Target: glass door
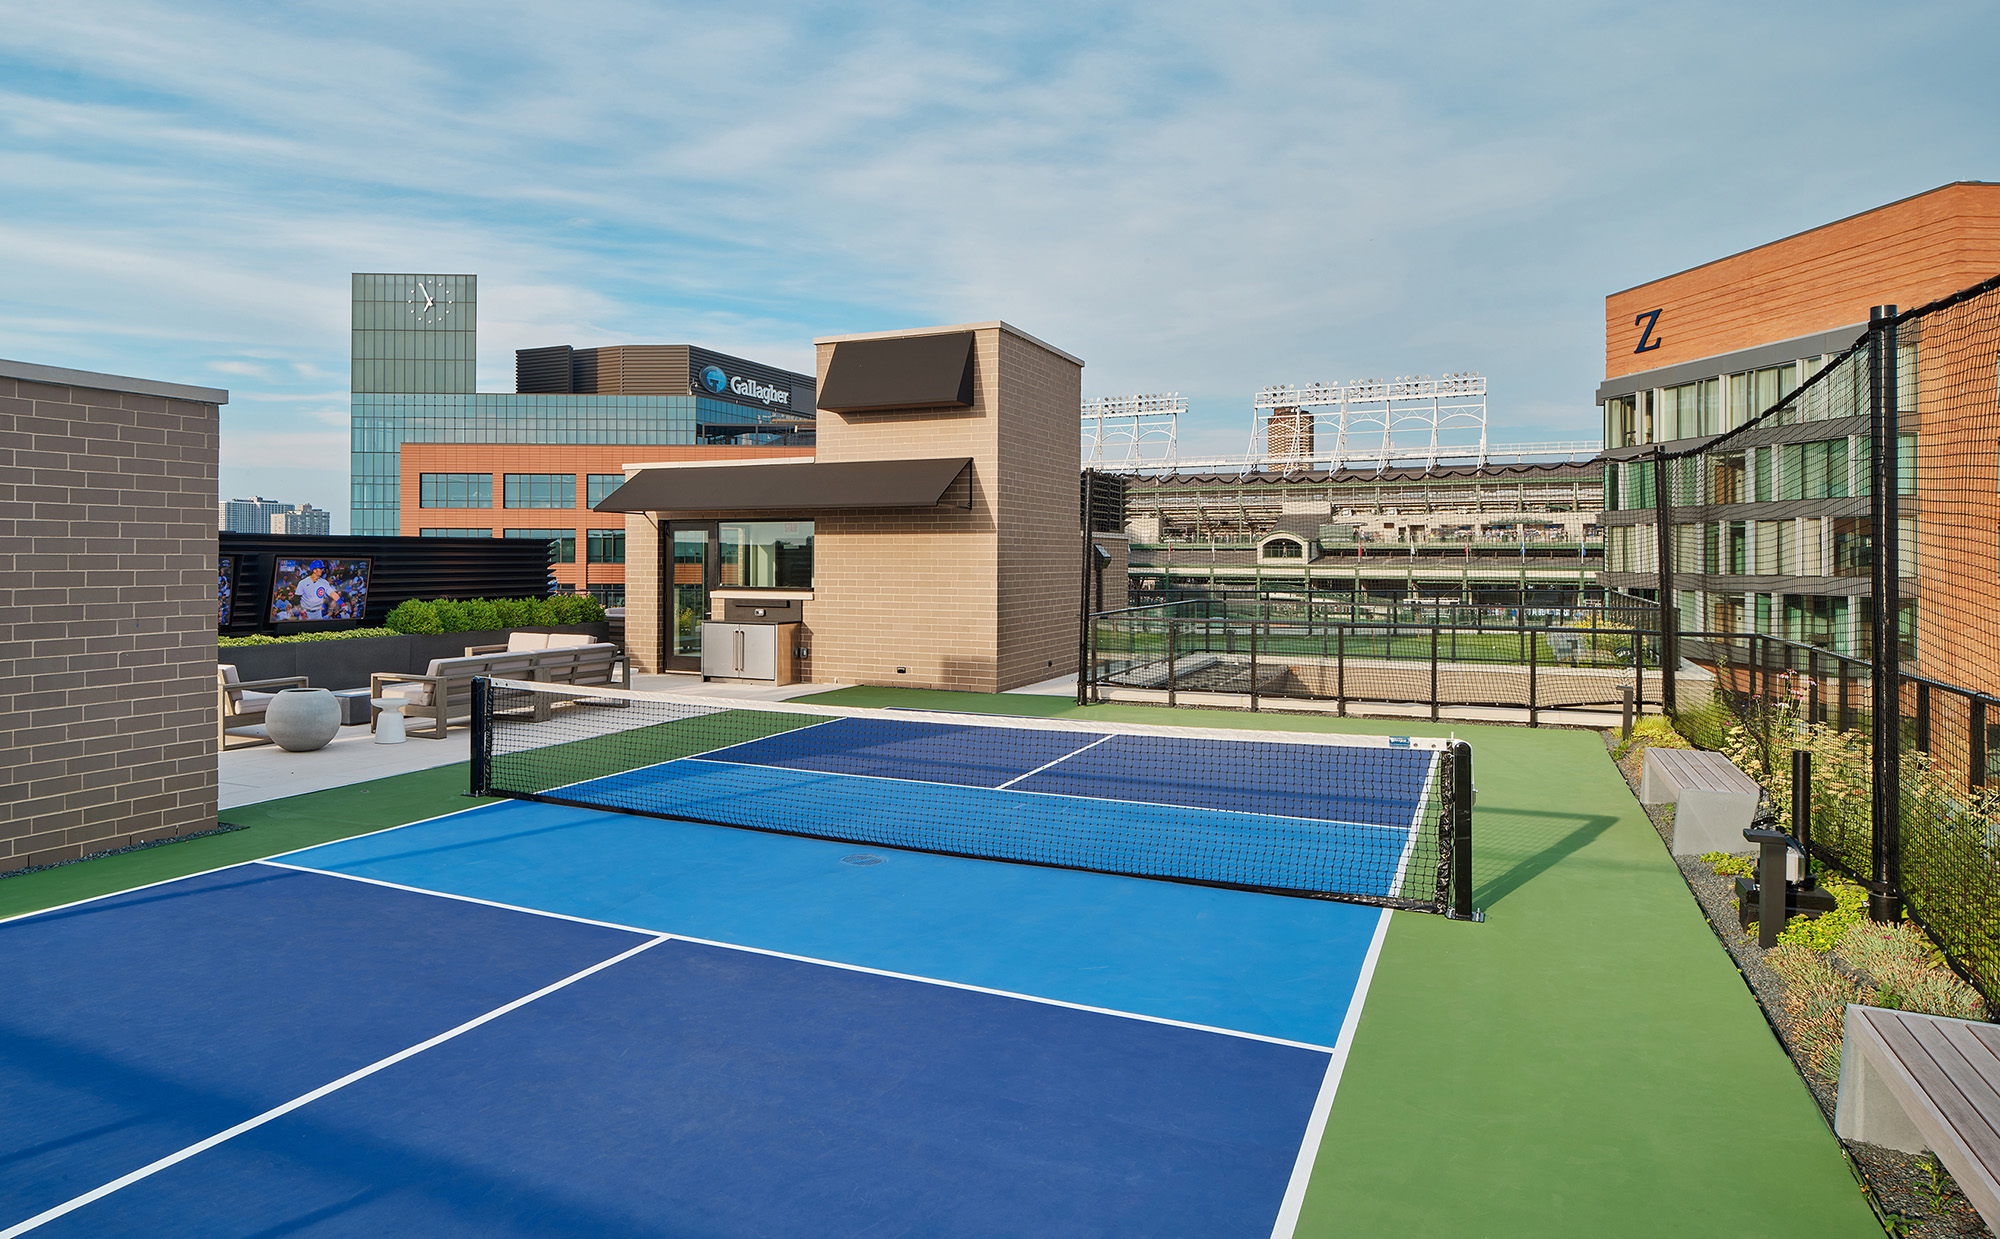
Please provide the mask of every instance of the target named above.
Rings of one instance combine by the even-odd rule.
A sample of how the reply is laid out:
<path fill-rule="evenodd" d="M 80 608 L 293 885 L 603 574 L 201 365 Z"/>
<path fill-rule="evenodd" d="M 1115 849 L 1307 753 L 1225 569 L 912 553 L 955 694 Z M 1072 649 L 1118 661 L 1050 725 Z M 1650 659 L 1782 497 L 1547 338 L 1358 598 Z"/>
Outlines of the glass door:
<path fill-rule="evenodd" d="M 701 625 L 709 616 L 709 592 L 714 583 L 716 522 L 671 522 L 665 539 L 668 561 L 668 623 L 666 627 L 664 666 L 670 670 L 698 671 L 700 666 Z"/>

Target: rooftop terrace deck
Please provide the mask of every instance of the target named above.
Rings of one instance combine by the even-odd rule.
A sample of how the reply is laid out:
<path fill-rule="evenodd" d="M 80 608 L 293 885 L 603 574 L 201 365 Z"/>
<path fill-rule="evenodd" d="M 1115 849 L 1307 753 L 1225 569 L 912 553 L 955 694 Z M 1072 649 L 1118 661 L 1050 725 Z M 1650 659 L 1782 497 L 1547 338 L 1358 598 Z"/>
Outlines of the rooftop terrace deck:
<path fill-rule="evenodd" d="M 1295 1233 L 1493 1236 L 1566 1234 L 1874 1236 L 1880 1233 L 1833 1136 L 1594 732 L 1179 709 L 1170 720 L 1205 726 L 1379 734 L 1459 735 L 1475 745 L 1479 798 L 1475 821 L 1475 900 L 1489 916 L 1482 925 L 1394 913 Z M 446 742 L 412 741 L 395 750 L 348 737 L 320 755 L 251 750 L 225 756 L 226 821 L 246 829 L 0 880 L 0 915 L 12 915 L 466 808 L 463 739 Z M 1056 694 L 981 696 L 853 687 L 816 697 L 831 704 L 1169 722 L 1166 710 L 1127 703 L 1079 707 Z"/>

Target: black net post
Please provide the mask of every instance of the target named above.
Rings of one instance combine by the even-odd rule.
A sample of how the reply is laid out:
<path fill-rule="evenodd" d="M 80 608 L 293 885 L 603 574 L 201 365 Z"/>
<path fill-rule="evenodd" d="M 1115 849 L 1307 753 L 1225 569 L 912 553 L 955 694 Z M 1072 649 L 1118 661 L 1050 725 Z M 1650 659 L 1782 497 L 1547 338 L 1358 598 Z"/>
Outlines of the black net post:
<path fill-rule="evenodd" d="M 492 746 L 489 703 L 490 687 L 488 679 L 482 675 L 472 681 L 470 750 L 471 754 L 469 795 L 482 796 L 489 794 L 491 781 L 489 776 Z"/>
<path fill-rule="evenodd" d="M 1871 711 L 1873 777 L 1870 917 L 1885 922 L 1900 920 L 1900 727 L 1897 610 L 1898 606 L 1899 510 L 1896 312 L 1894 305 L 1871 308 L 1869 344 L 1871 437 L 1872 639 Z"/>
<path fill-rule="evenodd" d="M 1677 710 L 1676 673 L 1678 661 L 1677 616 L 1674 604 L 1674 583 L 1672 507 L 1672 476 L 1671 459 L 1662 447 L 1656 445 L 1653 452 L 1657 553 L 1661 688 L 1663 710 L 1671 718 Z"/>
<path fill-rule="evenodd" d="M 1452 764 L 1452 892 L 1451 915 L 1456 919 L 1476 919 L 1472 898 L 1472 813 L 1475 796 L 1471 745 L 1458 740 L 1451 745 L 1448 756 Z"/>
<path fill-rule="evenodd" d="M 1176 621 L 1170 617 L 1165 620 L 1166 630 L 1165 652 L 1166 660 L 1167 705 L 1172 709 L 1177 703 L 1177 684 L 1176 667 L 1177 659 L 1176 636 Z"/>

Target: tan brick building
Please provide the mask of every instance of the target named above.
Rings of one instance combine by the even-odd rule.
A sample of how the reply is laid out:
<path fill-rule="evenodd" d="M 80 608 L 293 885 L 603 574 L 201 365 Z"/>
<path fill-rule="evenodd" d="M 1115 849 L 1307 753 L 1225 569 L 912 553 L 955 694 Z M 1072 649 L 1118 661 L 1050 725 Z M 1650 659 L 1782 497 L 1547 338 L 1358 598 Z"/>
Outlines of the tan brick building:
<path fill-rule="evenodd" d="M 1075 664 L 1081 564 L 1079 493 L 1081 361 L 1002 322 L 817 339 L 818 442 L 812 462 L 748 466 L 678 463 L 668 458 L 630 462 L 628 489 L 605 508 L 626 508 L 627 644 L 638 668 L 692 670 L 688 609 L 719 621 L 762 607 L 764 617 L 798 622 L 799 678 L 813 682 L 893 684 L 972 691 L 1001 691 L 1059 675 Z M 755 538 L 769 537 L 771 563 L 809 563 L 809 579 L 766 575 L 751 582 Z M 758 497 L 752 507 L 692 502 L 702 494 Z"/>
<path fill-rule="evenodd" d="M 228 400 L 225 391 L 0 360 L 0 679 L 0 716 L 8 720 L 0 749 L 0 870 L 63 861 L 88 853 L 210 829 L 216 825 L 215 677 L 218 406 Z"/>

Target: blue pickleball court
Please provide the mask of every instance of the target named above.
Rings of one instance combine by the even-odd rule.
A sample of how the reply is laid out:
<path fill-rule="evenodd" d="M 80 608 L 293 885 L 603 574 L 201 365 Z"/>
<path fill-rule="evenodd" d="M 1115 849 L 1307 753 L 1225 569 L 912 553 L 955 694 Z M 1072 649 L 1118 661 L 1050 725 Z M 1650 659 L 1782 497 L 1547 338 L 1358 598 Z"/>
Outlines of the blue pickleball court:
<path fill-rule="evenodd" d="M 1427 811 L 1435 753 L 1373 749 L 1360 779 L 1351 748 L 839 717 L 562 785 L 542 802 L 513 800 L 0 923 L 0 1131 L 0 1235 L 159 1235 L 1270 1236 L 1290 1233 L 1388 915 L 1375 907 L 1238 890 L 1294 880 L 1306 855 L 1363 856 L 1381 892 L 1394 892 Z M 1192 855 L 1199 884 L 1122 876 L 1094 859 L 1115 850 L 1163 873 Z M 998 840 L 1030 865 L 967 857 Z M 867 841 L 824 838 L 841 821 Z"/>
<path fill-rule="evenodd" d="M 548 789 L 538 799 L 734 826 L 822 835 L 956 854 L 1266 889 L 1397 899 L 1433 876 L 1409 873 L 1411 850 L 1434 810 L 1431 791 L 1439 754 L 1434 750 L 1064 730 L 1055 731 L 884 718 L 835 717 L 775 734 Z"/>

